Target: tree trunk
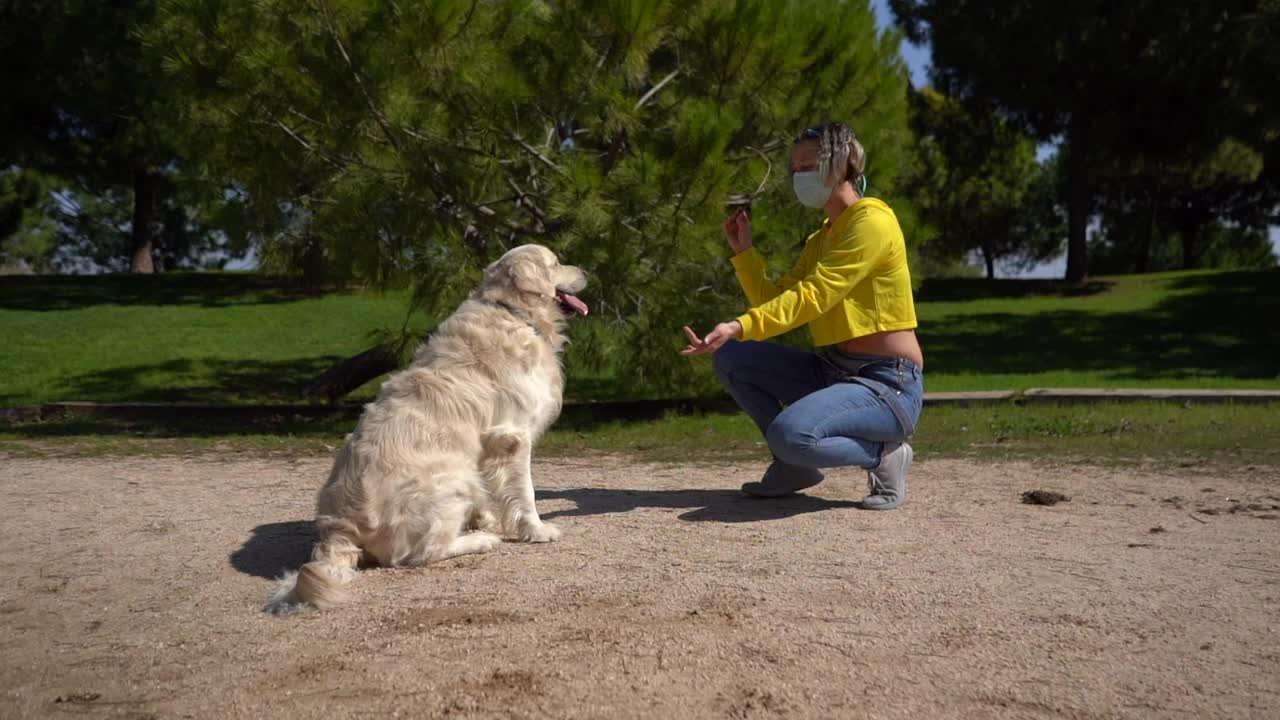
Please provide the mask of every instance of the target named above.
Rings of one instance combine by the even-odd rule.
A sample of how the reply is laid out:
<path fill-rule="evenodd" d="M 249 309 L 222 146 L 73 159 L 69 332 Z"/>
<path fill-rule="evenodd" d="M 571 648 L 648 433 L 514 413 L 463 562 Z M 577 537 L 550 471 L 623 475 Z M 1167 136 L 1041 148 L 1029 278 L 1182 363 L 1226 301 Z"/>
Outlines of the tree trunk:
<path fill-rule="evenodd" d="M 1137 246 L 1137 254 L 1135 267 L 1138 274 L 1149 272 L 1151 247 L 1155 229 L 1157 210 L 1157 196 L 1153 191 L 1147 199 L 1147 205 L 1144 209 L 1143 219 L 1138 229 Z"/>
<path fill-rule="evenodd" d="M 994 265 L 995 259 L 993 251 L 985 242 L 982 247 L 982 253 L 986 269 L 986 278 L 989 280 L 995 280 L 995 270 Z"/>
<path fill-rule="evenodd" d="M 1082 283 L 1087 279 L 1087 226 L 1089 218 L 1090 202 L 1088 180 L 1086 120 L 1080 112 L 1073 112 L 1068 131 L 1067 171 L 1068 175 L 1068 247 L 1065 279 L 1069 282 Z"/>
<path fill-rule="evenodd" d="M 135 173 L 134 208 L 132 226 L 132 236 L 133 252 L 130 264 L 130 273 L 155 273 L 153 257 L 153 221 L 155 206 L 157 179 L 147 171 L 139 171 Z"/>
<path fill-rule="evenodd" d="M 1207 218 L 1198 213 L 1181 224 L 1182 259 L 1182 270 L 1188 270 L 1195 269 L 1198 265 L 1202 251 L 1200 247 L 1203 230 L 1207 222 Z"/>

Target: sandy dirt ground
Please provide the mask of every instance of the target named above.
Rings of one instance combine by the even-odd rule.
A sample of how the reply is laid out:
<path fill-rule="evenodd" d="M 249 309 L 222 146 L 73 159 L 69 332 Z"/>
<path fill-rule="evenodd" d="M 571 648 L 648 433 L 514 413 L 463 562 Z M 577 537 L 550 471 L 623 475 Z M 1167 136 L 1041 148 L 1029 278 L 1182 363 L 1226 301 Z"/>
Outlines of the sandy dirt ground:
<path fill-rule="evenodd" d="M 334 611 L 279 618 L 259 612 L 273 576 L 304 561 L 309 548 L 312 495 L 327 471 L 328 459 L 205 454 L 186 458 L 0 459 L 0 543 L 0 716 L 147 718 L 704 718 L 809 717 L 836 718 L 1280 718 L 1280 468 L 1107 468 L 940 460 L 917 460 L 908 505 L 888 514 L 859 510 L 865 475 L 840 470 L 806 497 L 769 501 L 745 499 L 735 488 L 762 472 L 763 464 L 643 464 L 612 456 L 543 460 L 536 467 L 542 513 L 565 531 L 561 542 L 536 546 L 507 543 L 489 555 L 460 558 L 424 569 L 363 571 L 353 586 L 355 602 Z M 1066 492 L 1072 500 L 1049 507 L 1021 503 L 1021 494 L 1034 488 Z"/>

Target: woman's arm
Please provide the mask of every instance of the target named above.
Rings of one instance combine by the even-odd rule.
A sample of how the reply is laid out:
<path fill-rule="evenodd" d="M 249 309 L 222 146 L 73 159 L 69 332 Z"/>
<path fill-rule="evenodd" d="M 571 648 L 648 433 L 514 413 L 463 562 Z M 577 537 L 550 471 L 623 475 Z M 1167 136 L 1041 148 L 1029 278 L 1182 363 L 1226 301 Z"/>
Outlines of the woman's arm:
<path fill-rule="evenodd" d="M 779 291 L 736 319 L 742 328 L 741 338 L 751 340 L 762 340 L 779 335 L 807 323 L 825 313 L 845 298 L 856 284 L 874 268 L 890 245 L 888 219 L 874 214 L 863 214 L 842 228 L 832 228 L 835 233 L 831 248 L 812 266 L 812 270 L 790 287 Z M 806 247 L 807 251 L 817 243 L 810 242 Z"/>
<path fill-rule="evenodd" d="M 800 257 L 792 268 L 775 283 L 769 280 L 764 259 L 752 246 L 731 258 L 736 274 L 751 306 L 757 306 L 767 303 L 792 287 L 809 273 L 815 262 L 817 242 L 810 236 Z"/>
<path fill-rule="evenodd" d="M 807 274 L 814 261 L 812 247 L 815 243 L 807 242 L 801 257 L 794 267 L 776 284 L 769 280 L 764 260 L 753 247 L 752 227 L 749 212 L 740 208 L 731 214 L 723 224 L 724 235 L 734 254 L 732 261 L 737 276 L 751 305 L 756 306 L 772 300 Z"/>

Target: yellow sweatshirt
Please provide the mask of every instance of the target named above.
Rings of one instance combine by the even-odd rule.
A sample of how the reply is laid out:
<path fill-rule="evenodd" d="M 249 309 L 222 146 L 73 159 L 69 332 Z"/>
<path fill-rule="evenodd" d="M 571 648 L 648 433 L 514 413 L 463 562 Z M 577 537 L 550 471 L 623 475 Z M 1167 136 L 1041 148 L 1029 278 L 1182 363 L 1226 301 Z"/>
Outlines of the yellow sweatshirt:
<path fill-rule="evenodd" d="M 904 238 L 895 214 L 887 204 L 876 198 L 864 198 L 845 210 L 833 224 L 828 218 L 820 229 L 809 236 L 797 264 L 775 284 L 768 279 L 763 259 L 752 247 L 731 259 L 739 280 L 753 308 L 737 318 L 743 329 L 743 340 L 765 340 L 808 323 L 816 346 L 823 346 L 874 333 L 917 327 Z"/>

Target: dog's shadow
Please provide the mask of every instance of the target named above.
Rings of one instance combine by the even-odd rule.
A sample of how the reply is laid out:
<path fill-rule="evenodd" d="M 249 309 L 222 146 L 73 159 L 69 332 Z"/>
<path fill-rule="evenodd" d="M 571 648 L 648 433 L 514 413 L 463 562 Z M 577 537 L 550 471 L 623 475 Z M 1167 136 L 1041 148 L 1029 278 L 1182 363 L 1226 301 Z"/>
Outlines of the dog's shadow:
<path fill-rule="evenodd" d="M 314 541 L 313 522 L 300 520 L 259 525 L 253 529 L 251 535 L 240 548 L 231 553 L 229 559 L 232 566 L 242 573 L 268 579 L 275 579 L 287 571 L 296 570 L 310 559 L 310 551 Z"/>
<path fill-rule="evenodd" d="M 653 490 L 574 488 L 573 489 L 537 491 L 538 500 L 559 499 L 568 500 L 576 504 L 575 508 L 548 512 L 541 515 L 543 519 L 622 513 L 641 508 L 690 509 L 677 517 L 683 521 L 708 521 L 732 523 L 777 520 L 802 514 L 842 508 L 861 508 L 861 503 L 853 501 L 829 500 L 802 494 L 770 499 L 751 498 L 736 490 L 723 489 L 707 490 Z"/>
<path fill-rule="evenodd" d="M 539 491 L 539 500 L 560 499 L 573 501 L 575 508 L 542 513 L 542 519 L 623 513 L 639 508 L 689 509 L 677 517 L 686 522 L 708 521 L 732 523 L 778 520 L 802 514 L 840 508 L 859 508 L 859 502 L 829 500 L 806 495 L 798 495 L 768 500 L 751 498 L 736 490 L 645 490 L 575 488 L 571 489 Z M 229 555 L 230 564 L 239 572 L 266 579 L 275 579 L 287 571 L 295 570 L 309 560 L 314 537 L 314 524 L 310 519 L 263 524 L 255 527 L 242 546 Z"/>

